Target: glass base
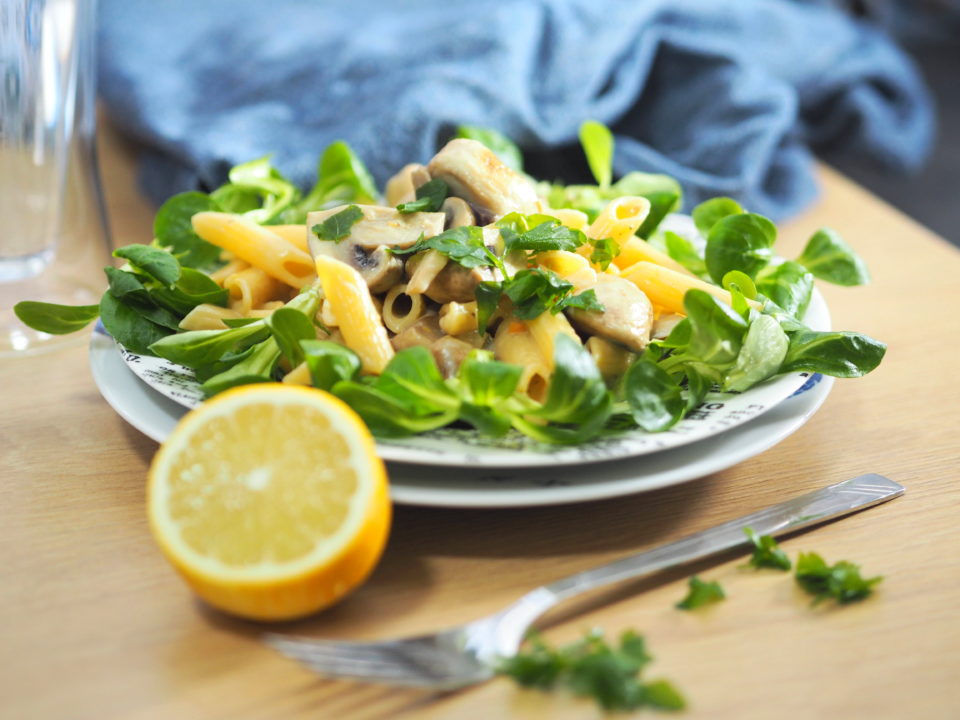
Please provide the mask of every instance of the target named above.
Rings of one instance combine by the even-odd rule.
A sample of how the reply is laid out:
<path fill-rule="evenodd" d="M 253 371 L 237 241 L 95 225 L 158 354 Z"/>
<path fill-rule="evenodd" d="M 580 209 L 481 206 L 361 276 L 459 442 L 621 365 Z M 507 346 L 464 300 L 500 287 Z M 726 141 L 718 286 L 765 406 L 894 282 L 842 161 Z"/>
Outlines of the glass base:
<path fill-rule="evenodd" d="M 12 307 L 19 301 L 28 300 L 70 305 L 98 305 L 103 292 L 103 287 L 97 287 L 79 280 L 50 277 L 42 275 L 13 282 L 0 283 L 0 358 L 23 357 L 85 343 L 89 337 L 89 329 L 65 335 L 54 335 L 34 330 L 23 324 L 15 314 Z"/>

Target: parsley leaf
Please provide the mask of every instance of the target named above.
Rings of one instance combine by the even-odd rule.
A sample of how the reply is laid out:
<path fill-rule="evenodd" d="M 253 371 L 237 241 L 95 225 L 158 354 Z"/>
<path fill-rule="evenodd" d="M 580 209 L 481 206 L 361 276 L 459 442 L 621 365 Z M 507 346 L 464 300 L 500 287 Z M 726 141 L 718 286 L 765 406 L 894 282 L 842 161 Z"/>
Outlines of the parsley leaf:
<path fill-rule="evenodd" d="M 448 193 L 448 187 L 445 181 L 440 178 L 434 178 L 416 189 L 416 200 L 398 205 L 396 209 L 401 213 L 409 213 L 421 211 L 435 212 L 440 209 Z"/>
<path fill-rule="evenodd" d="M 689 590 L 687 596 L 675 606 L 679 609 L 690 610 L 706 605 L 716 603 L 726 598 L 725 594 L 718 582 L 714 581 L 708 582 L 704 582 L 694 575 L 688 580 Z"/>
<path fill-rule="evenodd" d="M 313 226 L 312 231 L 320 240 L 339 242 L 349 236 L 353 225 L 364 217 L 363 213 L 357 205 L 351 205 L 343 210 L 329 217 L 322 222 Z"/>
<path fill-rule="evenodd" d="M 858 601 L 868 597 L 873 591 L 873 587 L 882 580 L 882 575 L 871 578 L 862 578 L 858 565 L 845 561 L 840 561 L 831 566 L 819 555 L 812 553 L 801 553 L 798 559 L 795 574 L 796 581 L 806 592 L 814 596 L 814 605 L 831 597 L 841 604 Z"/>
<path fill-rule="evenodd" d="M 501 265 L 500 260 L 485 246 L 482 228 L 474 226 L 459 226 L 445 231 L 430 238 L 421 237 L 415 244 L 407 248 L 387 248 L 394 255 L 407 255 L 430 249 L 436 250 L 442 254 L 466 268 L 471 269 L 479 267 L 497 267 Z"/>
<path fill-rule="evenodd" d="M 651 661 L 643 637 L 632 631 L 622 633 L 618 646 L 607 643 L 599 630 L 592 630 L 581 640 L 557 649 L 551 648 L 537 634 L 530 634 L 529 649 L 499 663 L 498 673 L 511 677 L 522 686 L 548 690 L 560 685 L 566 686 L 576 695 L 593 698 L 605 711 L 634 710 L 645 707 L 664 710 L 679 710 L 685 707 L 684 697 L 666 680 L 644 682 L 640 676 L 643 668 Z"/>
<path fill-rule="evenodd" d="M 575 250 L 586 242 L 586 236 L 581 231 L 572 229 L 561 224 L 555 219 L 544 216 L 529 216 L 524 224 L 537 220 L 543 217 L 547 218 L 529 229 L 518 231 L 518 227 L 522 228 L 522 224 L 515 222 L 509 222 L 501 227 L 501 234 L 508 252 L 516 250 L 527 250 L 536 253 L 558 250 L 571 251 Z"/>
<path fill-rule="evenodd" d="M 589 259 L 591 263 L 598 264 L 602 270 L 606 271 L 614 258 L 620 253 L 620 247 L 618 243 L 611 238 L 603 238 L 589 241 L 593 249 Z"/>
<path fill-rule="evenodd" d="M 561 299 L 555 306 L 561 309 L 573 308 L 596 312 L 602 312 L 606 309 L 598 299 L 593 289 L 589 289 L 579 294 L 567 296 Z"/>
<path fill-rule="evenodd" d="M 588 290 L 576 296 L 570 296 L 573 285 L 552 271 L 541 268 L 530 268 L 517 272 L 514 276 L 503 283 L 503 293 L 507 295 L 514 304 L 514 315 L 521 320 L 532 319 L 547 311 L 555 314 L 567 307 L 603 312 L 604 306 L 597 300 L 594 290 Z"/>
<path fill-rule="evenodd" d="M 748 564 L 756 568 L 772 568 L 786 571 L 791 568 L 791 562 L 784 551 L 778 545 L 774 538 L 768 535 L 758 536 L 750 527 L 745 527 L 744 532 L 750 540 L 754 547 L 753 553 Z"/>

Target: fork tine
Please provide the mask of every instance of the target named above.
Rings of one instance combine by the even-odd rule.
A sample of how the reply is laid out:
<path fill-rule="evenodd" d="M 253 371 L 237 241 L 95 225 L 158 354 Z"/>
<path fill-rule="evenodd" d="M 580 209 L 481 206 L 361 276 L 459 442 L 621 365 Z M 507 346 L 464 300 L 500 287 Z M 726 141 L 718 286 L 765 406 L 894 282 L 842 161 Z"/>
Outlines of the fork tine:
<path fill-rule="evenodd" d="M 437 680 L 417 667 L 402 663 L 378 651 L 377 646 L 305 642 L 270 634 L 265 639 L 267 643 L 286 656 L 303 664 L 322 675 L 365 682 L 374 682 L 429 687 L 436 685 Z"/>

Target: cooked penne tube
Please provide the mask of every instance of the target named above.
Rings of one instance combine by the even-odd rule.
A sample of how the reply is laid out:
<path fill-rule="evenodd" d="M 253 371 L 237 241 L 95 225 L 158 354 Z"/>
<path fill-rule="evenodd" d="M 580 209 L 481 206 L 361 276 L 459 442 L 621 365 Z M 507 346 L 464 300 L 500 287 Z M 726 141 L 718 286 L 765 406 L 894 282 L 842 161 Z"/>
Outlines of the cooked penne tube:
<path fill-rule="evenodd" d="M 257 267 L 249 267 L 227 277 L 223 282 L 223 286 L 229 293 L 231 307 L 245 317 L 253 309 L 262 307 L 266 302 L 279 298 L 285 286 L 279 281 Z"/>
<path fill-rule="evenodd" d="M 650 201 L 640 196 L 626 196 L 610 201 L 586 230 L 585 234 L 592 239 L 612 238 L 617 244 L 622 244 L 628 240 L 642 224 L 650 210 Z"/>
<path fill-rule="evenodd" d="M 554 367 L 554 355 L 555 337 L 559 332 L 567 335 L 579 344 L 581 340 L 570 324 L 566 317 L 561 313 L 554 314 L 548 311 L 532 319 L 524 321 L 537 345 L 550 372 Z M 509 319 L 505 322 L 510 323 Z"/>
<path fill-rule="evenodd" d="M 504 362 L 521 366 L 523 370 L 517 389 L 533 399 L 541 402 L 546 398 L 551 370 L 538 344 L 523 322 L 507 320 L 501 324 L 494 338 L 493 348 L 495 357 Z"/>
<path fill-rule="evenodd" d="M 477 304 L 475 301 L 467 303 L 449 302 L 441 306 L 439 313 L 439 326 L 447 335 L 458 336 L 478 329 L 477 312 Z"/>
<path fill-rule="evenodd" d="M 591 336 L 584 345 L 595 361 L 600 372 L 606 382 L 610 383 L 623 376 L 636 356 L 628 349 L 598 336 Z"/>
<path fill-rule="evenodd" d="M 339 322 L 335 315 L 331 304 L 328 300 L 324 299 L 321 305 L 320 320 L 326 327 L 334 328 L 339 326 Z"/>
<path fill-rule="evenodd" d="M 557 209 L 549 208 L 542 213 L 555 218 L 563 225 L 572 229 L 584 231 L 589 223 L 589 219 L 586 213 L 570 208 L 561 208 Z"/>
<path fill-rule="evenodd" d="M 277 309 L 284 306 L 285 302 L 277 300 L 279 301 L 272 301 L 265 303 L 259 308 L 255 308 L 249 311 L 246 316 L 248 317 L 261 318 L 268 316 Z"/>
<path fill-rule="evenodd" d="M 323 288 L 324 294 L 340 324 L 339 329 L 343 335 L 346 346 L 356 352 L 360 359 L 362 368 L 366 373 L 380 374 L 395 353 L 375 304 L 365 282 L 358 272 L 345 263 L 320 255 L 316 259 L 316 270 Z"/>
<path fill-rule="evenodd" d="M 315 276 L 314 264 L 309 254 L 301 250 L 271 230 L 239 215 L 215 212 L 201 212 L 192 216 L 192 224 L 196 233 L 204 240 L 233 253 L 239 258 L 263 270 L 269 275 L 292 287 L 301 288 L 313 280 Z"/>
<path fill-rule="evenodd" d="M 411 326 L 417 319 L 423 315 L 425 304 L 422 296 L 418 294 L 408 294 L 406 285 L 395 285 L 388 291 L 383 300 L 382 313 L 383 321 L 387 328 L 394 333 L 399 333 Z"/>
<path fill-rule="evenodd" d="M 411 295 L 417 295 L 425 293 L 433 281 L 444 268 L 448 261 L 446 256 L 436 250 L 427 250 L 407 283 L 407 293 Z"/>
<path fill-rule="evenodd" d="M 249 267 L 249 263 L 239 259 L 234 258 L 218 269 L 210 273 L 210 277 L 219 285 L 222 287 L 224 282 L 228 277 Z"/>
<path fill-rule="evenodd" d="M 307 228 L 305 224 L 283 224 L 281 225 L 272 225 L 268 226 L 269 230 L 284 238 L 288 242 L 304 252 L 309 253 L 308 238 Z"/>
<path fill-rule="evenodd" d="M 179 323 L 180 328 L 186 331 L 224 329 L 228 326 L 222 321 L 226 318 L 233 319 L 243 317 L 240 313 L 232 309 L 211 304 L 201 304 L 194 307 Z"/>
<path fill-rule="evenodd" d="M 686 314 L 683 303 L 684 294 L 691 289 L 700 289 L 712 295 L 728 305 L 732 303 L 730 293 L 723 289 L 689 275 L 677 272 L 651 262 L 641 261 L 623 271 L 622 276 L 634 284 L 645 293 L 653 304 L 667 311 L 682 315 Z M 747 302 L 757 310 L 761 309 L 760 303 L 751 300 Z"/>
<path fill-rule="evenodd" d="M 307 362 L 303 361 L 282 378 L 282 382 L 286 384 L 312 386 L 312 380 Z"/>
<path fill-rule="evenodd" d="M 538 264 L 542 267 L 550 270 L 574 285 L 576 293 L 591 287 L 596 283 L 597 276 L 588 259 L 582 255 L 572 252 L 556 250 L 538 254 L 536 258 Z"/>
<path fill-rule="evenodd" d="M 642 261 L 651 262 L 682 274 L 692 277 L 696 277 L 693 273 L 672 258 L 641 238 L 634 236 L 621 246 L 619 254 L 613 259 L 613 264 L 623 270 Z"/>

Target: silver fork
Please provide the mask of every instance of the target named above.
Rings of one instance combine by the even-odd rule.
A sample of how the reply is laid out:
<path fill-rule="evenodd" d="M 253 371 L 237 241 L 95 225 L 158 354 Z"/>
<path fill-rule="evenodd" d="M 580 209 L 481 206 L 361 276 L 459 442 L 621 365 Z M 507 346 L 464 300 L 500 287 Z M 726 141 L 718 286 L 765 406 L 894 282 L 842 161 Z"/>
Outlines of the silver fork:
<path fill-rule="evenodd" d="M 374 642 L 331 641 L 269 633 L 264 638 L 272 647 L 327 677 L 444 690 L 450 690 L 484 681 L 493 676 L 498 660 L 516 655 L 529 628 L 538 617 L 559 603 L 587 591 L 673 567 L 749 543 L 743 528 L 750 527 L 759 535 L 779 535 L 872 506 L 903 494 L 904 487 L 878 474 L 868 474 L 817 490 L 684 538 L 596 568 L 580 572 L 531 591 L 501 611 L 466 624 L 435 633 Z"/>

